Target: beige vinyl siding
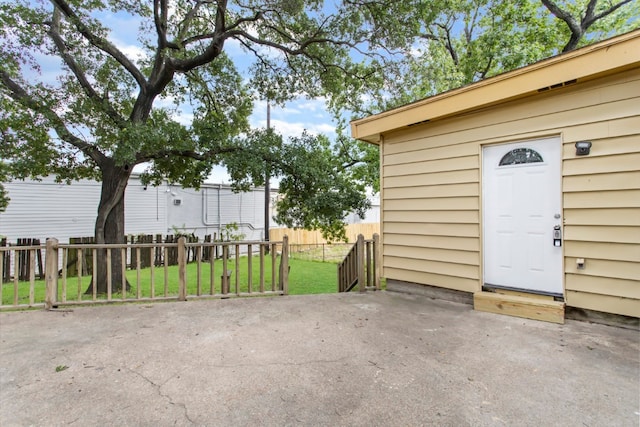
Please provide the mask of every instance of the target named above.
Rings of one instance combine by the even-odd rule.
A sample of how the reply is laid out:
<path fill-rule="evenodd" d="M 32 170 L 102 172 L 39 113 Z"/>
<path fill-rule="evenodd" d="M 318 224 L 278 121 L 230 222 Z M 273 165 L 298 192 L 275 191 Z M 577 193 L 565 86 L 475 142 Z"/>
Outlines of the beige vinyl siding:
<path fill-rule="evenodd" d="M 578 241 L 574 240 L 565 242 L 565 246 L 564 253 L 566 257 L 593 259 L 601 259 L 606 256 L 607 259 L 640 263 L 640 248 L 637 244 L 615 243 L 606 242 Z"/>
<path fill-rule="evenodd" d="M 569 209 L 576 208 L 606 208 L 629 207 L 640 207 L 640 190 L 616 190 L 614 191 L 591 192 L 589 191 L 585 192 L 565 193 L 563 198 L 565 208 Z"/>
<path fill-rule="evenodd" d="M 432 198 L 408 198 L 404 200 L 388 200 L 385 209 L 389 211 L 460 211 L 477 211 L 479 208 L 479 200 L 477 196 L 472 197 Z M 411 204 L 406 203 L 407 199 L 413 200 Z M 477 214 L 474 219 L 477 221 Z"/>
<path fill-rule="evenodd" d="M 640 306 L 637 298 L 629 298 L 614 296 L 606 294 L 589 293 L 578 291 L 567 290 L 566 295 L 568 306 L 578 307 L 598 311 L 636 317 L 640 317 Z M 603 287 L 607 286 L 607 282 L 603 282 Z"/>
<path fill-rule="evenodd" d="M 564 213 L 565 223 L 576 225 L 618 226 L 631 226 L 636 227 L 640 226 L 640 217 L 636 208 L 602 208 L 576 207 L 578 208 L 565 209 Z M 632 200 L 630 204 L 634 202 Z"/>
<path fill-rule="evenodd" d="M 432 273 L 423 271 L 425 269 L 414 270 L 407 268 L 398 268 L 385 266 L 384 270 L 387 277 L 402 281 L 429 285 L 467 292 L 473 292 L 477 289 L 478 279 L 473 279 L 465 278 L 453 275 L 445 275 Z"/>
<path fill-rule="evenodd" d="M 615 75 L 544 92 L 527 98 L 442 120 L 383 134 L 382 167 L 383 276 L 389 278 L 472 292 L 481 288 L 481 209 L 480 154 L 482 144 L 510 142 L 560 135 L 563 142 L 563 182 L 565 274 L 566 301 L 568 305 L 613 313 L 637 316 L 640 305 L 640 138 L 640 73 L 635 69 Z M 574 143 L 580 140 L 590 140 L 593 144 L 590 156 L 576 157 Z M 576 270 L 576 258 L 586 258 L 585 270 Z"/>
<path fill-rule="evenodd" d="M 587 187 L 592 191 L 609 190 L 620 190 L 635 189 L 640 181 L 640 171 L 633 172 L 624 172 L 620 173 L 616 172 L 612 173 L 593 175 L 565 176 L 563 180 L 563 193 L 578 192 Z M 640 130 L 640 122 L 638 128 Z"/>
<path fill-rule="evenodd" d="M 417 162 L 416 162 L 387 166 L 385 164 L 383 172 L 386 177 L 423 174 L 428 173 L 454 171 L 470 169 L 477 167 L 478 158 L 477 154 L 473 156 L 459 157 L 456 158 Z"/>
<path fill-rule="evenodd" d="M 477 184 L 479 179 L 478 169 L 474 169 L 470 170 L 432 173 L 430 174 L 416 174 L 410 175 L 385 177 L 384 182 L 384 189 L 397 187 L 404 188 L 414 186 L 418 187 L 423 186 L 445 184 L 472 183 Z"/>
<path fill-rule="evenodd" d="M 640 230 L 636 227 L 624 227 L 614 226 L 600 227 L 576 225 L 566 224 L 564 230 L 564 237 L 566 241 L 601 242 L 607 243 L 612 242 L 619 243 L 638 244 L 640 240 Z"/>
<path fill-rule="evenodd" d="M 640 299 L 640 289 L 635 280 L 631 280 L 601 277 L 595 276 L 587 276 L 567 275 L 566 282 L 566 286 L 567 292 L 571 292 L 574 296 L 581 292 L 584 293 L 598 295 L 602 294 L 602 289 L 606 289 L 608 295 L 624 298 L 633 299 Z"/>
<path fill-rule="evenodd" d="M 418 235 L 391 234 L 387 236 L 386 244 L 391 245 L 402 245 L 412 247 L 421 247 L 425 248 L 432 247 L 444 249 L 449 249 L 463 251 L 469 251 L 479 253 L 479 239 L 472 237 L 449 237 L 429 235 L 430 236 Z"/>
<path fill-rule="evenodd" d="M 400 200 L 411 198 L 417 199 L 426 198 L 453 197 L 479 196 L 478 182 L 473 183 L 450 184 L 423 186 L 392 188 L 387 188 L 385 192 L 385 199 L 388 201 L 399 199 Z"/>
<path fill-rule="evenodd" d="M 385 215 L 385 219 L 390 222 L 401 223 L 418 223 L 425 221 L 432 223 L 451 224 L 477 224 L 479 215 L 477 211 L 408 211 L 400 212 L 386 211 Z"/>
<path fill-rule="evenodd" d="M 563 150 L 565 226 L 565 281 L 567 305 L 640 317 L 640 127 L 630 134 L 624 135 L 615 134 L 591 140 L 593 145 L 589 156 L 575 157 L 575 138 L 566 138 Z M 585 259 L 585 269 L 577 269 L 576 258 Z"/>
<path fill-rule="evenodd" d="M 450 147 L 446 146 L 399 152 L 392 145 L 385 143 L 382 169 L 383 179 L 383 274 L 390 278 L 469 292 L 477 291 L 480 276 L 479 223 L 479 154 L 477 144 L 471 143 Z"/>
<path fill-rule="evenodd" d="M 387 222 L 386 219 L 383 223 L 383 231 L 386 236 L 396 235 L 421 236 L 438 236 L 461 237 L 470 237 L 479 238 L 479 224 L 459 224 L 455 226 L 455 232 L 452 232 L 452 224 L 429 223 L 407 223 Z"/>

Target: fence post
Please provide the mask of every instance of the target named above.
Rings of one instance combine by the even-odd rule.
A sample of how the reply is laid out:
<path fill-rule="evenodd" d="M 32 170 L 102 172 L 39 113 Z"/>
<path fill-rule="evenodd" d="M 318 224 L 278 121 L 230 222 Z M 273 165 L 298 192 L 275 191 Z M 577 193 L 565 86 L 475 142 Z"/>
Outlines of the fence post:
<path fill-rule="evenodd" d="M 186 297 L 187 293 L 186 284 L 187 280 L 186 275 L 186 246 L 185 248 L 186 239 L 183 235 L 177 240 L 178 246 L 177 255 L 178 266 L 179 286 L 179 290 L 178 301 L 186 301 Z"/>
<path fill-rule="evenodd" d="M 50 310 L 56 305 L 57 295 L 58 264 L 58 240 L 54 238 L 50 238 L 46 240 L 45 269 L 45 280 L 46 286 L 45 309 Z"/>
<path fill-rule="evenodd" d="M 224 295 L 228 294 L 230 285 L 229 281 L 230 275 L 228 269 L 228 245 L 223 245 L 222 248 L 223 265 L 222 269 L 221 286 L 221 293 Z"/>
<path fill-rule="evenodd" d="M 365 292 L 366 288 L 366 283 L 365 268 L 364 257 L 365 259 L 364 236 L 360 233 L 357 238 L 357 247 L 356 251 L 357 261 L 357 272 L 359 292 Z"/>
<path fill-rule="evenodd" d="M 375 233 L 373 236 L 373 256 L 374 268 L 373 266 L 374 272 L 374 284 L 376 290 L 380 290 L 381 269 L 380 258 L 379 234 Z"/>
<path fill-rule="evenodd" d="M 280 280 L 280 288 L 283 292 L 284 295 L 288 295 L 289 290 L 288 289 L 289 263 L 289 253 L 288 236 L 284 234 L 283 238 L 281 255 Z"/>

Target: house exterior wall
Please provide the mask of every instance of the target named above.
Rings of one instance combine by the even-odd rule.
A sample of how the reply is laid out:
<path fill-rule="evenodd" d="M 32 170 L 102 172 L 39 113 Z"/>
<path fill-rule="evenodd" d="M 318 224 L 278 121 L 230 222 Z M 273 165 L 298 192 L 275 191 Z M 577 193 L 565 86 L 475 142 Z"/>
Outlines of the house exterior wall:
<path fill-rule="evenodd" d="M 383 274 L 386 278 L 469 292 L 480 291 L 482 284 L 481 154 L 483 145 L 519 141 L 559 135 L 562 142 L 562 173 L 564 236 L 564 269 L 565 299 L 568 306 L 640 317 L 640 69 L 634 68 L 610 76 L 579 82 L 524 98 L 430 123 L 408 127 L 381 135 L 382 201 L 381 205 Z M 574 143 L 581 140 L 590 140 L 593 144 L 590 156 L 576 157 Z M 576 258 L 586 258 L 585 269 L 577 270 Z"/>

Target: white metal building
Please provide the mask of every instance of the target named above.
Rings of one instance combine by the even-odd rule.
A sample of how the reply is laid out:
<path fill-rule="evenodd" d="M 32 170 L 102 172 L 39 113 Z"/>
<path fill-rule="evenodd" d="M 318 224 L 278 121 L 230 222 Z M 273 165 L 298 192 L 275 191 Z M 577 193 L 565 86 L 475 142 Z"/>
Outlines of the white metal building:
<path fill-rule="evenodd" d="M 136 175 L 131 177 L 125 195 L 125 229 L 127 234 L 174 234 L 176 229 L 201 236 L 218 233 L 225 225 L 236 222 L 239 227 L 238 233 L 244 234 L 246 239 L 261 240 L 264 236 L 264 188 L 257 188 L 245 193 L 234 193 L 229 185 L 219 184 L 204 184 L 200 190 L 184 189 L 179 186 L 166 184 L 158 187 L 144 186 Z M 68 185 L 56 183 L 52 177 L 46 177 L 42 181 L 24 180 L 5 184 L 11 201 L 6 211 L 0 214 L 0 235 L 13 242 L 18 238 L 39 238 L 44 241 L 47 237 L 54 237 L 65 243 L 71 237 L 92 236 L 100 194 L 100 182 L 83 180 Z M 272 191 L 271 201 L 276 198 L 277 189 Z"/>

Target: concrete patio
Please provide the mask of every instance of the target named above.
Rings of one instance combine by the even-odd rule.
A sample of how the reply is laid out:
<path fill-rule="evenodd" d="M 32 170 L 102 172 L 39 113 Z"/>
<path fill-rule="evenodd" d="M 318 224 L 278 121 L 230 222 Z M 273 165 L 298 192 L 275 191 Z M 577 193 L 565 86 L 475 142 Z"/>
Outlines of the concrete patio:
<path fill-rule="evenodd" d="M 202 301 L 75 308 L 71 311 L 0 312 L 0 422 L 1 426 L 100 425 L 125 426 L 212 425 L 439 426 L 637 426 L 640 419 L 640 335 L 638 331 L 574 321 L 559 325 L 472 311 L 468 305 L 388 292 L 381 292 Z"/>

